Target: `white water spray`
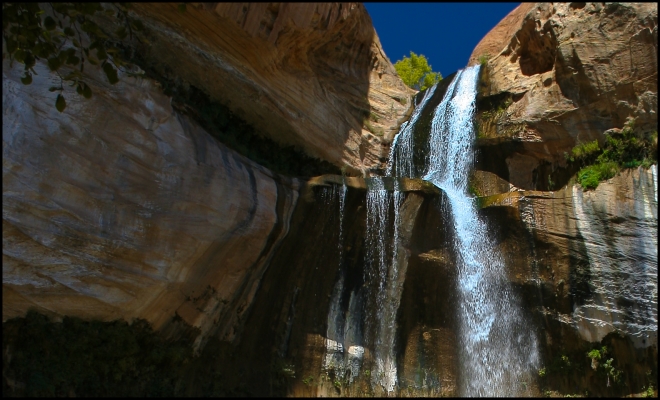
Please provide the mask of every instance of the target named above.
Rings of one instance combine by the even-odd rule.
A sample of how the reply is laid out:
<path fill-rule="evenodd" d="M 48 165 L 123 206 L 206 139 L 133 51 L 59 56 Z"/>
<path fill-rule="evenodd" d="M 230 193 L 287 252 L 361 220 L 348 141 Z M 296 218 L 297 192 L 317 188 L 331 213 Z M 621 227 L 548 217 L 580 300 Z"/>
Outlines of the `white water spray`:
<path fill-rule="evenodd" d="M 395 137 L 390 149 L 386 174 L 388 176 L 392 176 L 394 172 L 399 177 L 407 177 L 411 178 L 415 176 L 413 160 L 414 141 L 413 134 L 415 124 L 428 101 L 433 95 L 437 86 L 437 84 L 426 91 L 419 105 L 416 106 L 409 120 L 403 123 L 399 130 L 399 132 Z"/>
<path fill-rule="evenodd" d="M 399 275 L 400 269 L 398 257 L 399 235 L 401 220 L 400 210 L 405 198 L 405 194 L 397 189 L 393 192 L 386 190 L 382 178 L 369 178 L 367 185 L 367 263 L 365 281 L 370 283 L 371 290 L 370 297 L 375 315 L 368 315 L 366 321 L 373 338 L 372 346 L 373 350 L 374 368 L 371 374 L 372 385 L 379 386 L 388 394 L 394 392 L 397 382 L 397 372 L 395 347 L 396 343 L 396 318 L 401 298 L 401 287 L 399 283 Z"/>
<path fill-rule="evenodd" d="M 444 191 L 449 200 L 455 233 L 455 245 L 458 255 L 458 277 L 460 336 L 461 377 L 459 385 L 460 396 L 514 396 L 524 394 L 520 382 L 529 382 L 530 373 L 538 368 L 538 358 L 535 337 L 522 319 L 520 304 L 511 291 L 510 285 L 506 280 L 504 265 L 498 250 L 490 241 L 486 224 L 479 218 L 474 200 L 468 195 L 468 182 L 474 154 L 471 147 L 474 136 L 473 122 L 479 66 L 474 66 L 458 72 L 435 111 L 430 139 L 430 150 L 424 179 L 429 180 Z"/>

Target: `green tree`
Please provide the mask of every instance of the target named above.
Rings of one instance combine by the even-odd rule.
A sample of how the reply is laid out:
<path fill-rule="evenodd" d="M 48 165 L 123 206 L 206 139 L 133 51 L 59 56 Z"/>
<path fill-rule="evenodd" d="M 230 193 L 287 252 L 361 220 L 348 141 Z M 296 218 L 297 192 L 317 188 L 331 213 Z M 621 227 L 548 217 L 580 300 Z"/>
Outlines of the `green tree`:
<path fill-rule="evenodd" d="M 71 86 L 75 86 L 78 94 L 88 98 L 92 96 L 91 88 L 85 83 L 83 74 L 86 62 L 101 67 L 111 85 L 118 82 L 117 70 L 132 66 L 122 59 L 120 49 L 116 47 L 127 37 L 133 38 L 135 32 L 144 29 L 141 21 L 130 18 L 128 14 L 129 3 L 113 3 L 105 5 L 91 3 L 46 3 L 46 10 L 42 9 L 42 3 L 2 3 L 3 35 L 6 52 L 11 62 L 16 61 L 24 65 L 24 74 L 20 81 L 27 86 L 32 83 L 32 76 L 37 74 L 34 69 L 37 59 L 47 60 L 48 68 L 60 77 L 60 85 L 49 88 L 50 92 L 59 91 L 55 104 L 58 111 L 62 112 L 66 106 L 63 91 L 63 82 L 69 82 Z M 117 30 L 111 33 L 104 31 L 93 19 L 102 15 L 115 19 Z M 69 66 L 63 76 L 61 72 L 64 66 Z M 130 75 L 129 71 L 123 70 Z"/>
<path fill-rule="evenodd" d="M 428 63 L 428 61 L 424 55 L 418 55 L 411 51 L 409 57 L 404 56 L 402 60 L 397 61 L 394 66 L 398 74 L 406 85 L 417 90 L 424 90 L 432 86 L 442 80 L 442 75 L 438 72 L 433 72 L 431 67 Z"/>

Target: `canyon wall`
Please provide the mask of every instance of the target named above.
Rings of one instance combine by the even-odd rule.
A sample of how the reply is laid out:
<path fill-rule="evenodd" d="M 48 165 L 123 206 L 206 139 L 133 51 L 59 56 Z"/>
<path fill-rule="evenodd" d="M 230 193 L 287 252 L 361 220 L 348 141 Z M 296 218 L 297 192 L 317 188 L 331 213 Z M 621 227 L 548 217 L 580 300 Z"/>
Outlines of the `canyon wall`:
<path fill-rule="evenodd" d="M 34 67 L 39 75 L 28 87 L 20 83 L 21 66 L 3 58 L 3 320 L 22 315 L 31 307 L 54 316 L 69 315 L 103 320 L 145 318 L 160 330 L 179 320 L 199 330 L 197 345 L 212 332 L 229 341 L 237 335 L 274 250 L 286 234 L 299 191 L 299 180 L 278 175 L 219 144 L 191 118 L 174 109 L 158 83 L 120 73 L 120 82 L 112 87 L 93 67 L 84 72 L 94 95 L 89 101 L 65 88 L 66 110 L 60 114 L 53 105 L 56 94 L 47 89 L 60 83 L 42 62 Z M 176 4 L 136 4 L 131 13 L 148 27 L 141 43 L 133 42 L 145 62 L 180 85 L 194 85 L 248 121 L 257 131 L 283 144 L 292 144 L 317 157 L 362 175 L 382 168 L 390 141 L 410 108 L 412 91 L 402 83 L 385 55 L 364 6 L 355 3 L 313 4 L 189 4 L 183 13 Z"/>
<path fill-rule="evenodd" d="M 537 328 L 544 362 L 545 375 L 539 379 L 539 385 L 566 393 L 574 392 L 574 387 L 588 389 L 591 395 L 601 396 L 639 392 L 649 385 L 648 370 L 655 377 L 657 366 L 657 165 L 647 170 L 640 168 L 626 170 L 591 191 L 584 191 L 579 185 L 571 184 L 553 192 L 537 191 L 515 191 L 489 195 L 481 199 L 482 213 L 488 220 L 507 260 L 509 278 L 523 296 L 527 308 Z M 625 386 L 603 386 L 606 378 L 599 369 L 586 366 L 579 368 L 574 365 L 588 361 L 587 351 L 607 345 L 609 354 L 625 377 Z"/>
<path fill-rule="evenodd" d="M 188 115 L 176 110 L 155 81 L 120 74 L 120 82 L 111 87 L 92 67 L 84 73 L 95 95 L 87 101 L 65 86 L 67 109 L 61 114 L 54 107 L 56 93 L 47 91 L 60 80 L 40 61 L 32 85 L 20 84 L 21 67 L 3 61 L 3 322 L 35 309 L 59 320 L 63 315 L 105 320 L 144 318 L 165 338 L 189 335 L 202 360 L 185 367 L 186 395 L 204 395 L 215 384 L 220 394 L 323 396 L 363 396 L 388 394 L 389 377 L 375 376 L 378 347 L 367 323 L 379 323 L 370 293 L 367 188 L 374 184 L 360 177 L 324 176 L 306 180 L 278 175 L 218 143 Z M 490 53 L 482 71 L 477 120 L 481 127 L 475 183 L 483 217 L 504 256 L 508 275 L 538 336 L 546 375 L 520 389 L 537 396 L 545 386 L 570 394 L 575 387 L 588 388 L 595 395 L 628 394 L 643 390 L 647 371 L 657 376 L 657 168 L 627 170 L 589 192 L 572 183 L 564 155 L 578 142 L 604 139 L 607 130 L 620 129 L 630 116 L 641 134 L 657 128 L 657 5 L 631 4 L 521 4 L 475 48 L 470 64 Z M 384 53 L 362 4 L 190 4 L 181 12 L 177 4 L 139 4 L 131 12 L 148 27 L 143 57 L 162 74 L 202 90 L 277 142 L 295 145 L 356 175 L 382 171 L 390 141 L 410 110 L 413 92 L 401 83 Z M 426 181 L 383 181 L 387 189 L 404 189 L 400 221 L 390 218 L 389 231 L 399 230 L 399 275 L 387 286 L 399 308 L 387 333 L 393 337 L 398 396 L 456 396 L 461 374 L 457 349 L 456 259 L 445 195 Z M 594 369 L 568 369 L 564 356 L 575 365 L 587 364 L 586 351 L 606 343 L 629 387 L 613 393 Z M 441 82 L 414 130 L 419 143 L 425 143 L 431 123 L 430 111 L 439 103 L 453 75 Z M 557 191 L 547 191 L 546 174 L 556 182 Z M 425 157 L 423 145 L 413 157 Z"/>
<path fill-rule="evenodd" d="M 413 90 L 403 84 L 384 52 L 364 6 L 358 3 L 297 4 L 281 3 L 207 3 L 189 4 L 184 12 L 180 12 L 177 4 L 144 3 L 134 5 L 133 11 L 147 26 L 149 44 L 142 49 L 145 58 L 182 81 L 204 90 L 213 99 L 227 105 L 232 111 L 255 126 L 257 130 L 281 143 L 300 147 L 308 154 L 346 168 L 348 172 L 364 174 L 381 169 L 387 157 L 388 146 L 410 109 Z"/>
<path fill-rule="evenodd" d="M 473 65 L 483 60 L 478 119 L 480 127 L 479 147 L 481 164 L 477 168 L 492 172 L 516 186 L 525 189 L 545 189 L 551 181 L 558 187 L 565 185 L 574 171 L 566 171 L 567 163 L 565 156 L 577 144 L 597 140 L 602 146 L 608 133 L 623 128 L 628 119 L 633 119 L 637 134 L 644 135 L 657 130 L 657 4 L 635 3 L 524 3 L 515 9 L 484 37 L 473 51 L 468 64 Z"/>
<path fill-rule="evenodd" d="M 252 300 L 273 249 L 287 233 L 288 222 L 298 196 L 298 180 L 277 175 L 224 147 L 188 118 L 174 111 L 167 96 L 150 80 L 124 77 L 112 87 L 90 69 L 88 80 L 94 94 L 90 101 L 72 93 L 73 87 L 64 91 L 69 105 L 62 114 L 54 108 L 55 93 L 47 91 L 60 80 L 40 62 L 34 67 L 40 77 L 27 87 L 20 82 L 21 68 L 3 61 L 3 320 L 24 315 L 28 308 L 60 316 L 69 315 L 103 320 L 145 318 L 159 330 L 176 316 L 201 331 L 200 340 L 212 330 L 211 321 L 222 321 L 224 335 L 231 338 L 240 328 L 240 323 Z"/>

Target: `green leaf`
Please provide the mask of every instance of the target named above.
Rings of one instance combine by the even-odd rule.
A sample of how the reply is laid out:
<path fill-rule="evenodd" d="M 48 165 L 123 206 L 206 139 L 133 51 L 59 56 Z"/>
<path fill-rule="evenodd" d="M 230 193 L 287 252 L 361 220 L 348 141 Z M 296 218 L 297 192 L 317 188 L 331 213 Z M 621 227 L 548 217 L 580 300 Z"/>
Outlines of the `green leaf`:
<path fill-rule="evenodd" d="M 35 66 L 36 60 L 32 53 L 28 52 L 27 53 L 24 58 L 25 69 L 29 69 Z"/>
<path fill-rule="evenodd" d="M 82 95 L 83 91 L 82 85 L 80 82 L 76 87 L 76 92 L 81 95 Z"/>
<path fill-rule="evenodd" d="M 56 108 L 59 112 L 63 112 L 66 107 L 66 103 L 64 97 L 63 98 L 62 94 L 58 94 L 56 101 Z"/>
<path fill-rule="evenodd" d="M 127 31 L 125 27 L 120 27 L 115 32 L 118 37 L 123 40 L 127 35 Z"/>
<path fill-rule="evenodd" d="M 92 97 L 92 91 L 91 89 L 88 85 L 83 82 L 82 85 L 84 86 L 83 89 L 83 93 L 82 93 L 85 98 L 88 99 Z"/>
<path fill-rule="evenodd" d="M 14 57 L 16 60 L 17 61 L 21 63 L 24 63 L 24 61 L 26 53 L 24 50 L 20 49 L 15 52 Z"/>
<path fill-rule="evenodd" d="M 138 20 L 133 20 L 131 24 L 136 31 L 142 31 L 144 28 L 142 21 Z"/>
<path fill-rule="evenodd" d="M 75 32 L 74 31 L 71 27 L 65 27 L 63 31 L 65 35 L 70 36 L 74 36 Z"/>
<path fill-rule="evenodd" d="M 425 79 L 426 74 L 437 74 L 432 72 L 432 69 L 424 55 L 418 55 L 411 51 L 410 53 L 410 57 L 405 57 L 394 64 L 397 73 L 404 83 L 410 87 L 419 90 L 423 90 L 429 84 L 434 81 L 441 79 L 440 75 L 432 75 Z"/>
<path fill-rule="evenodd" d="M 58 57 L 52 57 L 48 59 L 48 65 L 52 72 L 58 70 L 62 63 Z"/>
<path fill-rule="evenodd" d="M 178 11 L 182 13 L 186 12 L 186 4 L 184 3 L 180 3 L 178 6 Z"/>
<path fill-rule="evenodd" d="M 60 89 L 59 87 L 53 87 L 55 86 L 51 87 L 48 90 L 51 92 L 53 92 L 57 90 L 61 90 Z"/>
<path fill-rule="evenodd" d="M 32 82 L 32 78 L 31 74 L 26 72 L 25 76 L 23 77 L 21 77 L 21 82 L 25 85 L 30 85 Z"/>
<path fill-rule="evenodd" d="M 74 56 L 69 56 L 66 61 L 66 64 L 73 65 L 75 65 L 74 66 L 79 64 L 80 60 L 78 57 Z"/>
<path fill-rule="evenodd" d="M 103 60 L 107 59 L 107 54 L 103 46 L 101 45 L 102 46 L 98 46 L 97 49 L 96 54 L 99 60 Z"/>
<path fill-rule="evenodd" d="M 65 80 L 72 80 L 76 78 L 81 78 L 82 76 L 81 72 L 77 70 L 73 70 L 73 71 L 62 78 Z"/>
<path fill-rule="evenodd" d="M 56 23 L 54 19 L 52 17 L 48 16 L 47 16 L 44 21 L 44 26 L 47 30 L 51 31 L 55 29 L 56 27 Z"/>
<path fill-rule="evenodd" d="M 7 50 L 10 54 L 13 54 L 18 48 L 17 42 L 9 38 L 6 38 L 6 42 Z"/>
<path fill-rule="evenodd" d="M 113 84 L 117 83 L 119 79 L 118 80 L 117 72 L 113 66 L 108 62 L 105 62 L 102 67 L 110 83 Z"/>

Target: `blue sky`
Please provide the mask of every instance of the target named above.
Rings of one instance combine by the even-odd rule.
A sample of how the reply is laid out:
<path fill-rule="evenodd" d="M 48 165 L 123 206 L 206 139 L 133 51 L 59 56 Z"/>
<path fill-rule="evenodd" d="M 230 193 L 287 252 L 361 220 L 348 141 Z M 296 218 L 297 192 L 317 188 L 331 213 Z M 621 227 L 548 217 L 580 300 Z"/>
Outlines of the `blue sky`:
<path fill-rule="evenodd" d="M 393 64 L 413 51 L 417 54 L 424 54 L 435 71 L 440 71 L 443 77 L 465 67 L 474 47 L 493 27 L 520 3 L 363 3 L 370 15 L 385 52 Z"/>

